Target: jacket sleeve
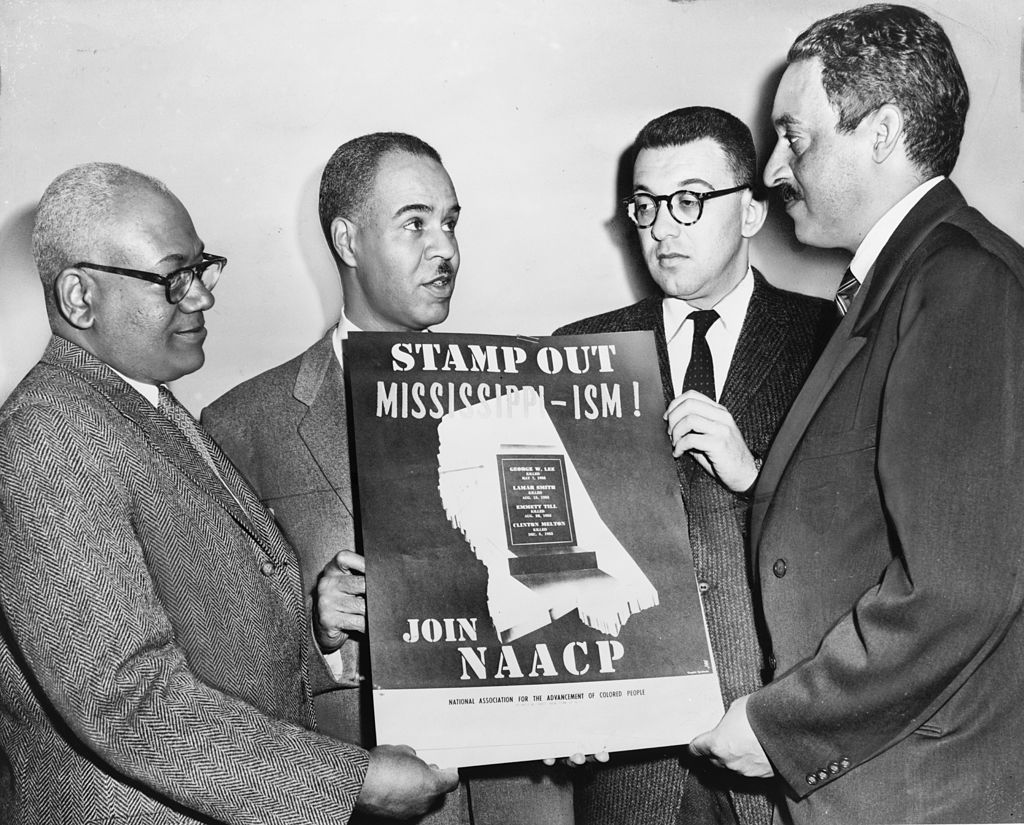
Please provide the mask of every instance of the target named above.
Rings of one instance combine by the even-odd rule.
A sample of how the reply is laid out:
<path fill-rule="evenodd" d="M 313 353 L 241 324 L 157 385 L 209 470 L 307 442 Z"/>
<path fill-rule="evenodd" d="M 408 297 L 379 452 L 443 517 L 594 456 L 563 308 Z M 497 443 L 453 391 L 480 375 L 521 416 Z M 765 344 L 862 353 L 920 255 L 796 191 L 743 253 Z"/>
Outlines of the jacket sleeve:
<path fill-rule="evenodd" d="M 105 450 L 88 420 L 42 405 L 20 407 L 0 427 L 0 601 L 29 682 L 34 684 L 54 727 L 98 767 L 158 798 L 171 799 L 191 811 L 228 823 L 334 823 L 347 821 L 365 777 L 367 753 L 272 716 L 203 682 L 192 672 L 151 577 L 134 519 L 139 508 L 150 506 L 125 484 L 113 451 Z"/>
<path fill-rule="evenodd" d="M 826 633 L 815 653 L 751 696 L 747 708 L 750 723 L 777 771 L 801 797 L 890 747 L 934 718 L 955 727 L 960 721 L 941 718 L 944 708 L 1000 643 L 1012 622 L 1020 621 L 1024 493 L 1024 291 L 1009 266 L 964 235 L 924 254 L 903 296 L 878 419 L 875 470 L 878 493 L 874 517 L 886 524 L 892 557 L 877 580 Z M 828 776 L 809 776 L 808 765 L 827 766 Z M 857 524 L 838 527 L 855 543 Z M 827 585 L 820 594 L 806 593 L 806 599 L 827 598 Z"/>

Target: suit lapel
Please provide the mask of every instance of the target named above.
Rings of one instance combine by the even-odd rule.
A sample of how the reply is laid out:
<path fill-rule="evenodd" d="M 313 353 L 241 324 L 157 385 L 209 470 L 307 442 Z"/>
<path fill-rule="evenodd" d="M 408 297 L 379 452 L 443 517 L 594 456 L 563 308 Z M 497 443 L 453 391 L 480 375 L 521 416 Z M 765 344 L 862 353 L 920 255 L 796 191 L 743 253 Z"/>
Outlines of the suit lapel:
<path fill-rule="evenodd" d="M 936 225 L 967 203 L 954 185 L 947 180 L 937 185 L 925 195 L 900 224 L 883 248 L 846 315 L 840 323 L 797 397 L 774 440 L 757 482 L 751 518 L 751 546 L 756 557 L 761 530 L 774 493 L 811 420 L 842 373 L 866 343 L 872 323 L 912 255 Z"/>
<path fill-rule="evenodd" d="M 268 544 L 268 533 L 254 526 L 251 515 L 262 511 L 257 500 L 246 494 L 249 490 L 211 439 L 205 440 L 219 472 L 226 476 L 223 482 L 175 424 L 105 364 L 77 345 L 55 336 L 43 359 L 66 369 L 85 381 L 106 399 L 118 413 L 140 430 L 153 448 L 179 472 L 224 510 L 255 540 L 262 545 Z M 232 489 L 249 509 L 247 513 L 232 494 Z M 234 482 L 230 491 L 224 484 Z"/>
<path fill-rule="evenodd" d="M 754 269 L 754 287 L 750 302 L 724 384 L 720 403 L 727 408 L 737 423 L 742 419 L 783 351 L 783 345 L 787 337 L 786 318 L 777 312 L 771 294 L 761 273 Z"/>
<path fill-rule="evenodd" d="M 294 397 L 309 408 L 298 425 L 298 434 L 306 446 L 312 459 L 319 467 L 347 512 L 352 516 L 352 501 L 346 404 L 343 372 L 333 350 L 333 328 L 313 347 L 308 350 L 302 358 L 293 393 Z"/>

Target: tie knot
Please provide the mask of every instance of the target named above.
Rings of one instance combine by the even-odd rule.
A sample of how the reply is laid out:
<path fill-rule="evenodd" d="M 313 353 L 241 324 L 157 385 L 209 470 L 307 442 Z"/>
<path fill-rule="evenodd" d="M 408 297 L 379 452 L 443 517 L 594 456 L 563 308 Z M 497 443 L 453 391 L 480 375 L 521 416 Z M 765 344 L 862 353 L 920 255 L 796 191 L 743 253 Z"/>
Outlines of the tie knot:
<path fill-rule="evenodd" d="M 177 404 L 176 400 L 172 393 L 163 385 L 159 385 L 158 390 L 158 409 L 165 413 L 169 410 L 174 409 Z"/>
<path fill-rule="evenodd" d="M 708 310 L 696 310 L 691 312 L 687 317 L 694 322 L 694 338 L 704 338 L 709 329 L 719 317 L 718 313 L 714 309 Z"/>
<path fill-rule="evenodd" d="M 859 288 L 859 281 L 854 275 L 851 270 L 847 269 L 836 293 L 848 296 Z"/>
<path fill-rule="evenodd" d="M 839 286 L 835 298 L 835 303 L 841 315 L 845 315 L 849 308 L 861 284 L 849 268 L 847 269 Z"/>

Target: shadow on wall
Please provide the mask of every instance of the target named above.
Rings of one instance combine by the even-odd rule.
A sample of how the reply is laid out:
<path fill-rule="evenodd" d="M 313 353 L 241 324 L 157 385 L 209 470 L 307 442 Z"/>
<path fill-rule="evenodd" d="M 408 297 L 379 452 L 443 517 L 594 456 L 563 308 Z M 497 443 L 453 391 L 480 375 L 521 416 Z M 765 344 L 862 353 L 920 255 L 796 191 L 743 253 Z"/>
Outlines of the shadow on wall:
<path fill-rule="evenodd" d="M 634 302 L 660 293 L 660 289 L 650 276 L 646 263 L 643 258 L 641 246 L 636 228 L 627 215 L 623 200 L 632 194 L 633 169 L 635 158 L 635 151 L 632 143 L 620 154 L 616 172 L 615 201 L 612 207 L 612 216 L 603 224 L 610 240 L 621 256 L 623 270 L 626 276 Z"/>
<path fill-rule="evenodd" d="M 300 248 L 305 259 L 303 272 L 293 274 L 297 277 L 308 275 L 314 286 L 318 297 L 321 322 L 316 338 L 320 337 L 323 331 L 335 324 L 341 315 L 342 299 L 339 273 L 320 226 L 318 209 L 320 180 L 322 176 L 322 167 L 318 167 L 304 182 L 296 225 Z"/>
<path fill-rule="evenodd" d="M 0 325 L 0 403 L 4 400 L 41 355 L 50 336 L 41 288 L 31 253 L 31 235 L 36 213 L 35 204 L 16 210 L 0 228 L 0 293 L 3 297 L 0 312 L 4 321 Z"/>

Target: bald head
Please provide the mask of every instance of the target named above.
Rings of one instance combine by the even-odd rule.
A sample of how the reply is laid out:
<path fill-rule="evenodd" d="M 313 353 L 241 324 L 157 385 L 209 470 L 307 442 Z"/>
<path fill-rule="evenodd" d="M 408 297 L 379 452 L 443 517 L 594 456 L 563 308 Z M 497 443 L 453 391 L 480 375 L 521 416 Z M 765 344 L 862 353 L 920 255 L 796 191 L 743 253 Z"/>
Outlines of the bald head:
<path fill-rule="evenodd" d="M 140 192 L 154 192 L 173 197 L 165 185 L 156 179 L 118 164 L 95 162 L 75 167 L 59 175 L 46 189 L 39 203 L 32 238 L 33 257 L 43 286 L 48 316 L 53 320 L 57 309 L 53 285 L 62 270 L 80 261 L 102 256 L 111 246 L 110 228 L 125 200 Z"/>

